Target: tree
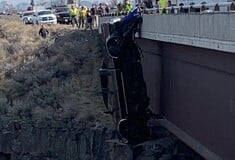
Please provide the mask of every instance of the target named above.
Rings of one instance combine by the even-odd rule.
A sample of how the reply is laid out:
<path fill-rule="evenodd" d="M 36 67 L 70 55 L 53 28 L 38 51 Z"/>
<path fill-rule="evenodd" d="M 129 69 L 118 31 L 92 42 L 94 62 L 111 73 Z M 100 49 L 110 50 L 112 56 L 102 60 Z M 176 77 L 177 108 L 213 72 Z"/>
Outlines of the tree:
<path fill-rule="evenodd" d="M 36 5 L 41 6 L 45 6 L 46 3 L 47 5 L 47 0 L 37 0 Z"/>
<path fill-rule="evenodd" d="M 111 7 L 116 6 L 118 2 L 118 0 L 111 0 L 111 4 L 110 2 L 111 6 Z"/>

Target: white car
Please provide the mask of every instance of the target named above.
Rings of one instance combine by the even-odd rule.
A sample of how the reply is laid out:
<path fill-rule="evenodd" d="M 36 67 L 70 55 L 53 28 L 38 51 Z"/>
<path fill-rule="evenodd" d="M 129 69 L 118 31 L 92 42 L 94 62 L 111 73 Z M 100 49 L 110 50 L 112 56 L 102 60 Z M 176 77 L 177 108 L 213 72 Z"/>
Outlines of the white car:
<path fill-rule="evenodd" d="M 35 12 L 36 11 L 26 11 L 22 13 L 21 18 L 25 25 L 26 24 L 32 24 L 33 23 L 33 19 L 32 19 Z"/>
<path fill-rule="evenodd" d="M 34 13 L 33 22 L 35 24 L 55 24 L 57 23 L 57 19 L 55 14 L 52 14 L 54 13 L 50 10 L 39 10 Z"/>

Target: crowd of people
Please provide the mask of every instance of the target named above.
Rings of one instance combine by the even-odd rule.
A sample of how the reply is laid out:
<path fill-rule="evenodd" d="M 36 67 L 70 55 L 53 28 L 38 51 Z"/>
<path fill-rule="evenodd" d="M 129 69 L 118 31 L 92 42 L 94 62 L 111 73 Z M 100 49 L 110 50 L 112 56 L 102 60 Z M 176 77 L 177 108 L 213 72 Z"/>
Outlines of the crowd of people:
<path fill-rule="evenodd" d="M 72 26 L 75 26 L 80 29 L 88 29 L 88 28 L 92 30 L 93 28 L 98 27 L 98 16 L 99 16 L 105 13 L 109 13 L 110 11 L 110 7 L 109 5 L 104 3 L 100 3 L 99 5 L 94 5 L 90 8 L 84 7 L 86 6 L 81 6 L 71 5 L 70 12 Z M 128 0 L 124 0 L 123 3 L 118 3 L 116 7 L 117 7 L 117 12 L 122 12 L 122 11 L 126 12 L 130 12 L 133 8 L 133 4 Z"/>
<path fill-rule="evenodd" d="M 150 0 L 144 0 L 142 6 L 148 8 L 154 8 L 152 7 L 159 8 L 165 8 L 171 6 L 171 0 L 154 0 L 156 1 Z"/>
<path fill-rule="evenodd" d="M 90 8 L 84 7 L 86 6 L 81 6 L 77 7 L 76 5 L 72 5 L 70 9 L 70 15 L 72 19 L 72 25 L 75 26 L 76 24 L 77 28 L 84 29 L 88 29 L 88 28 L 92 30 L 93 28 L 98 27 L 98 16 L 104 14 L 104 13 L 108 13 L 110 12 L 110 8 L 108 4 L 102 3 L 98 4 L 100 5 L 94 5 Z M 116 5 L 116 12 L 121 13 L 119 12 L 123 12 L 127 13 L 131 11 L 136 6 L 140 6 L 144 8 L 154 8 L 152 7 L 161 8 L 165 8 L 169 6 L 171 6 L 171 0 L 143 0 L 141 4 L 138 4 L 137 1 L 123 0 L 123 2 L 118 2 Z"/>
<path fill-rule="evenodd" d="M 99 4 L 99 6 L 94 5 L 90 8 L 83 6 L 78 7 L 74 5 L 71 5 L 70 11 L 71 21 L 72 25 L 75 26 L 80 29 L 87 29 L 89 28 L 91 30 L 96 27 L 98 27 L 98 15 L 100 15 L 104 13 L 109 13 L 109 6 L 107 5 Z"/>
<path fill-rule="evenodd" d="M 89 29 L 92 30 L 97 27 L 98 27 L 98 16 L 99 16 L 105 13 L 109 13 L 110 11 L 108 4 L 102 3 L 98 4 L 100 5 L 94 5 L 90 8 L 84 7 L 86 6 L 81 6 L 71 5 L 69 13 L 70 13 L 71 21 L 73 27 L 75 26 L 80 29 L 85 29 L 85 30 Z M 123 0 L 122 4 L 119 1 L 116 5 L 116 12 L 121 13 L 119 12 L 123 12 L 127 13 L 131 11 L 132 11 L 135 6 L 146 8 L 154 8 L 152 7 L 160 8 L 164 8 L 170 6 L 171 6 L 171 0 L 146 0 L 142 1 L 142 3 L 131 2 L 128 0 Z M 39 35 L 44 38 L 46 38 L 49 33 L 48 30 L 47 31 L 43 25 L 39 31 Z"/>

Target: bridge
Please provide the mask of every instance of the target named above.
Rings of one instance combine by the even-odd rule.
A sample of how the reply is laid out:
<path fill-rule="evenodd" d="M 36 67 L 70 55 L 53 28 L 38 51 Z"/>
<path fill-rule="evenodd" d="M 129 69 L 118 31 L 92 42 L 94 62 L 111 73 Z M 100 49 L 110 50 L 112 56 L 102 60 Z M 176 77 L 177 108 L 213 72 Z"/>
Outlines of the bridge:
<path fill-rule="evenodd" d="M 140 36 L 137 35 L 137 41 L 142 50 L 144 56 L 142 61 L 144 76 L 147 86 L 148 94 L 150 98 L 150 107 L 155 114 L 160 114 L 165 118 L 159 121 L 159 122 L 206 159 L 215 160 L 220 159 L 233 160 L 235 156 L 234 148 L 235 144 L 235 83 L 235 14 L 233 11 L 221 12 L 201 10 L 201 5 L 199 12 L 191 13 L 191 6 L 188 6 L 188 13 L 170 12 L 172 14 L 156 14 L 155 10 L 149 10 L 143 14 L 143 22 Z M 106 16 L 99 19 L 101 23 L 108 20 L 113 17 Z M 230 4 L 227 9 L 232 9 L 232 5 Z M 173 10 L 177 10 L 176 6 Z"/>

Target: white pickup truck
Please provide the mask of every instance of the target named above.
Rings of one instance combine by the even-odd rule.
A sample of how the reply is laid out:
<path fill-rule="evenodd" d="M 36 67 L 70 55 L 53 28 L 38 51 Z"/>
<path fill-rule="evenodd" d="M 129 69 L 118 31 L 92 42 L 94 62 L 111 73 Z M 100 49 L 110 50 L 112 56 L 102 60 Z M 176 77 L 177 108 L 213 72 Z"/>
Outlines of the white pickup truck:
<path fill-rule="evenodd" d="M 21 18 L 24 24 L 32 24 L 33 23 L 33 19 L 32 19 L 35 12 L 36 11 L 26 11 L 22 13 Z"/>
<path fill-rule="evenodd" d="M 57 23 L 57 19 L 55 14 L 50 10 L 39 10 L 35 12 L 34 15 L 32 19 L 33 19 L 33 23 L 36 24 L 55 24 Z"/>

